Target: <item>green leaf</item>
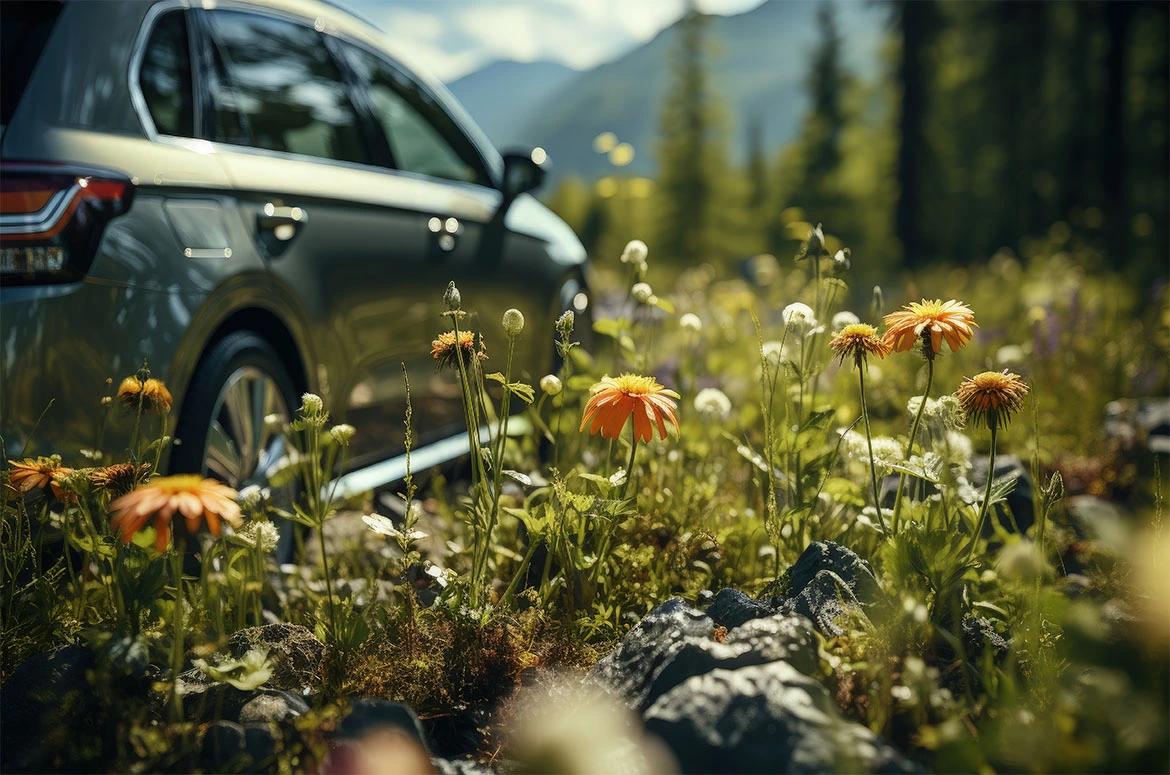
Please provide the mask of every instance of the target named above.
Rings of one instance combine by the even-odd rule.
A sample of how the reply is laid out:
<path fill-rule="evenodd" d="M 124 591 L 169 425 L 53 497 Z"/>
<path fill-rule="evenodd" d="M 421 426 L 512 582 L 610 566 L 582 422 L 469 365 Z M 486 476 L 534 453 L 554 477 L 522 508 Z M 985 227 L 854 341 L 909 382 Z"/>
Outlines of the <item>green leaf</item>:
<path fill-rule="evenodd" d="M 630 322 L 623 319 L 603 319 L 594 321 L 593 326 L 594 332 L 604 336 L 615 337 L 619 336 L 621 332 L 630 326 Z"/>
<path fill-rule="evenodd" d="M 506 379 L 503 373 L 499 372 L 493 372 L 485 375 L 485 379 L 491 380 L 496 382 L 502 384 L 506 383 Z"/>
<path fill-rule="evenodd" d="M 237 660 L 228 660 L 214 666 L 202 659 L 194 659 L 192 663 L 216 682 L 225 682 L 242 691 L 253 691 L 269 680 L 273 672 L 273 664 L 268 658 L 268 648 L 255 648 L 250 650 Z"/>
<path fill-rule="evenodd" d="M 523 400 L 528 404 L 532 404 L 535 397 L 534 389 L 528 384 L 520 382 L 514 382 L 507 385 L 508 389 Z"/>
<path fill-rule="evenodd" d="M 656 306 L 669 314 L 674 314 L 675 308 L 673 304 L 670 300 L 663 298 L 657 298 L 654 306 Z"/>

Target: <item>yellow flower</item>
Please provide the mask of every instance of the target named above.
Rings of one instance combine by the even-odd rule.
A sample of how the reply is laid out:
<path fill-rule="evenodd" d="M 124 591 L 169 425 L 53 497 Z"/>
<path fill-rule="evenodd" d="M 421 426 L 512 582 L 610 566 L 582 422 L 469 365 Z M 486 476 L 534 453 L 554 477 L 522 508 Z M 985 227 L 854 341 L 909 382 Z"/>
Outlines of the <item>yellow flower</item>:
<path fill-rule="evenodd" d="M 440 368 L 455 359 L 456 347 L 456 335 L 454 331 L 440 333 L 437 339 L 432 341 L 432 357 L 438 362 Z M 481 338 L 478 354 L 475 350 L 475 333 L 468 331 L 460 331 L 458 335 L 459 348 L 463 351 L 463 357 L 470 359 L 474 357 L 484 361 L 487 357 L 485 346 Z"/>
<path fill-rule="evenodd" d="M 868 355 L 875 355 L 880 359 L 891 353 L 892 345 L 878 336 L 875 327 L 865 324 L 858 323 L 848 325 L 835 335 L 829 344 L 829 348 L 836 351 L 842 364 L 846 357 L 852 356 L 858 367 Z"/>
<path fill-rule="evenodd" d="M 1005 424 L 1010 419 L 1010 415 L 1022 408 L 1023 398 L 1028 392 L 1028 386 L 1016 375 L 1005 370 L 1001 372 L 983 372 L 973 377 L 963 379 L 956 394 L 962 408 L 967 415 L 977 421 L 985 419 L 989 428 L 993 430 Z"/>
<path fill-rule="evenodd" d="M 940 352 L 943 339 L 954 353 L 973 337 L 972 327 L 978 327 L 974 322 L 972 310 L 960 302 L 952 299 L 945 302 L 937 299 L 932 301 L 924 299 L 920 302 L 912 302 L 901 310 L 886 315 L 884 319 L 887 330 L 884 338 L 894 351 L 909 351 L 928 334 L 933 354 Z"/>
<path fill-rule="evenodd" d="M 590 389 L 592 395 L 586 405 L 582 422 L 579 430 L 583 431 L 588 424 L 591 434 L 601 433 L 604 438 L 617 440 L 629 417 L 633 417 L 634 439 L 649 442 L 653 437 L 655 424 L 661 438 L 665 439 L 667 435 L 665 423 L 670 420 L 678 433 L 679 426 L 675 411 L 677 405 L 674 400 L 680 397 L 678 393 L 658 384 L 655 378 L 629 374 L 624 374 L 615 379 L 606 375 Z"/>
<path fill-rule="evenodd" d="M 155 547 L 160 553 L 165 551 L 170 535 L 172 519 L 176 512 L 183 516 L 188 534 L 196 533 L 201 521 L 206 521 L 209 532 L 216 537 L 221 533 L 221 519 L 238 528 L 242 523 L 237 491 L 215 480 L 196 475 L 175 475 L 155 479 L 147 484 L 113 501 L 109 506 L 114 515 L 110 526 L 120 530 L 122 542 L 129 542 L 134 534 L 153 518 L 156 535 Z"/>
<path fill-rule="evenodd" d="M 136 410 L 140 400 L 144 400 L 143 410 L 160 414 L 168 413 L 172 409 L 173 400 L 172 396 L 162 380 L 152 378 L 142 381 L 136 376 L 129 376 L 122 381 L 117 392 L 117 398 L 124 407 L 130 410 Z"/>
<path fill-rule="evenodd" d="M 48 486 L 56 498 L 64 502 L 76 500 L 76 496 L 61 487 L 60 482 L 62 478 L 73 472 L 72 468 L 61 466 L 58 456 L 49 457 L 27 458 L 20 462 L 10 460 L 9 484 L 11 488 L 22 494 L 30 491 Z"/>

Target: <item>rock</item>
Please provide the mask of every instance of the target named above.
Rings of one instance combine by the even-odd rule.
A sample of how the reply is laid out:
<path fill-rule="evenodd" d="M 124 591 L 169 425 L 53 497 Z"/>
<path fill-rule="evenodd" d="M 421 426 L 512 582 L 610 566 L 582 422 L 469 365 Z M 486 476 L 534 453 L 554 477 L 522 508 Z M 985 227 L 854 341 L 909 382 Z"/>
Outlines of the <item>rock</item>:
<path fill-rule="evenodd" d="M 995 462 L 995 479 L 999 480 L 1010 477 L 1015 477 L 1015 485 L 1007 497 L 1006 504 L 1012 517 L 1000 520 L 1008 530 L 1025 534 L 1034 522 L 1033 483 L 1029 467 L 1018 455 L 998 455 Z M 971 474 L 971 484 L 978 490 L 981 503 L 987 480 L 987 458 L 976 458 L 973 462 Z M 984 537 L 992 535 L 994 531 L 989 518 L 984 527 Z M 989 511 L 990 517 L 997 517 Z"/>
<path fill-rule="evenodd" d="M 282 623 L 246 628 L 233 634 L 227 644 L 232 657 L 238 659 L 252 648 L 266 648 L 273 663 L 273 674 L 265 684 L 265 688 L 289 690 L 301 694 L 316 689 L 320 682 L 320 674 L 325 647 L 307 627 Z"/>
<path fill-rule="evenodd" d="M 730 588 L 724 588 L 716 595 L 706 611 L 707 616 L 711 618 L 716 625 L 732 630 L 751 620 L 769 616 L 775 613 L 774 609 L 765 603 L 753 600 L 744 593 L 736 589 Z"/>
<path fill-rule="evenodd" d="M 275 754 L 275 742 L 268 730 L 259 728 L 246 728 L 237 723 L 226 721 L 216 721 L 209 726 L 202 740 L 199 756 L 201 769 L 208 772 L 258 772 Z"/>
<path fill-rule="evenodd" d="M 1105 408 L 1105 428 L 1109 437 L 1119 442 L 1123 448 L 1128 450 L 1143 442 L 1148 450 L 1160 454 L 1170 453 L 1170 398 L 1152 398 L 1138 400 L 1124 399 L 1112 401 Z"/>
<path fill-rule="evenodd" d="M 842 718 L 824 686 L 782 661 L 730 670 L 715 670 L 705 675 L 692 677 L 658 699 L 644 714 L 648 730 L 661 738 L 675 755 L 684 773 L 821 772 L 863 771 L 897 773 L 920 773 L 920 768 L 861 725 Z"/>
<path fill-rule="evenodd" d="M 403 731 L 416 740 L 429 755 L 429 749 L 421 723 L 413 709 L 406 705 L 381 699 L 360 699 L 351 704 L 349 711 L 338 726 L 335 733 L 335 739 L 357 739 L 375 730 L 388 729 Z"/>
<path fill-rule="evenodd" d="M 487 766 L 469 759 L 452 759 L 432 758 L 432 763 L 440 775 L 494 775 L 494 771 Z"/>
<path fill-rule="evenodd" d="M 743 644 L 748 645 L 751 651 L 760 655 L 761 663 L 784 660 L 802 673 L 810 674 L 817 669 L 819 661 L 819 651 L 811 622 L 803 617 L 778 614 L 767 617 L 754 619 L 745 623 L 730 633 L 723 644 L 732 646 Z"/>
<path fill-rule="evenodd" d="M 1070 523 L 1079 537 L 1087 539 L 1109 553 L 1123 557 L 1129 553 L 1129 540 L 1130 532 L 1129 521 L 1120 509 L 1112 503 L 1093 495 L 1078 495 L 1065 499 L 1065 505 Z M 1076 568 L 1069 568 L 1068 573 L 1076 572 Z"/>
<path fill-rule="evenodd" d="M 301 697 L 286 691 L 270 691 L 260 690 L 240 707 L 237 719 L 239 723 L 245 726 L 262 726 L 266 728 L 278 727 L 309 711 L 309 706 Z"/>
<path fill-rule="evenodd" d="M 823 571 L 830 571 L 845 583 L 856 598 L 866 604 L 876 601 L 880 593 L 880 589 L 870 565 L 851 550 L 833 542 L 813 542 L 804 551 L 790 570 L 790 597 L 796 597 Z"/>
<path fill-rule="evenodd" d="M 827 636 L 832 637 L 843 635 L 847 630 L 840 622 L 843 617 L 856 617 L 868 624 L 868 621 L 857 598 L 848 584 L 834 572 L 822 569 L 795 597 L 785 602 L 783 607 L 788 611 L 805 617 L 812 621 L 820 632 Z"/>
<path fill-rule="evenodd" d="M 962 636 L 967 660 L 976 665 L 987 647 L 993 649 L 995 660 L 1006 656 L 1011 644 L 998 633 L 990 621 L 984 617 L 968 616 L 962 622 Z"/>

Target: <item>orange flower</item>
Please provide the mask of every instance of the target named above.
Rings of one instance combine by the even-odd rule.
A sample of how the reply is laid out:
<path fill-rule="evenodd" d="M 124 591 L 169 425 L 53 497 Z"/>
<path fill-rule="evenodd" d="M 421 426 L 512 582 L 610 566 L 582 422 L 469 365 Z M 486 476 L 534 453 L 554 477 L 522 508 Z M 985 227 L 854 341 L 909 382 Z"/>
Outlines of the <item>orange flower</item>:
<path fill-rule="evenodd" d="M 929 332 L 932 350 L 931 354 L 940 352 L 943 339 L 954 353 L 973 337 L 972 327 L 978 327 L 974 322 L 972 309 L 953 299 L 945 302 L 939 300 L 929 301 L 924 299 L 920 302 L 912 302 L 901 310 L 886 315 L 884 319 L 887 330 L 884 338 L 894 351 L 909 351 Z"/>
<path fill-rule="evenodd" d="M 615 379 L 606 375 L 590 389 L 592 395 L 586 405 L 579 431 L 590 425 L 590 434 L 600 433 L 604 438 L 617 440 L 629 417 L 633 417 L 634 439 L 649 442 L 653 437 L 655 423 L 662 440 L 667 436 L 665 423 L 668 419 L 679 432 L 679 425 L 675 412 L 676 404 L 674 400 L 680 397 L 678 393 L 658 384 L 655 378 L 629 374 L 624 374 Z"/>
<path fill-rule="evenodd" d="M 7 461 L 11 467 L 9 475 L 9 486 L 20 493 L 26 493 L 32 490 L 49 486 L 55 497 L 62 501 L 75 501 L 75 495 L 63 489 L 59 483 L 61 478 L 71 473 L 74 469 L 60 465 L 59 456 L 48 457 L 28 458 L 21 462 L 11 460 Z"/>
<path fill-rule="evenodd" d="M 167 413 L 171 410 L 173 402 L 172 396 L 162 380 L 152 378 L 142 381 L 136 376 L 129 376 L 122 381 L 117 392 L 117 398 L 127 409 L 136 410 L 140 400 L 145 399 L 143 407 L 145 411 L 161 414 Z"/>
<path fill-rule="evenodd" d="M 837 352 L 842 363 L 846 357 L 852 356 L 859 367 L 867 355 L 874 355 L 881 359 L 891 352 L 892 345 L 879 337 L 875 328 L 869 325 L 860 323 L 848 325 L 835 335 L 828 346 Z"/>
<path fill-rule="evenodd" d="M 156 534 L 155 546 L 160 553 L 164 551 L 170 538 L 171 522 L 176 511 L 183 516 L 188 534 L 193 534 L 198 530 L 201 520 L 206 520 L 209 532 L 215 536 L 220 536 L 222 519 L 235 527 L 242 525 L 236 490 L 213 479 L 205 479 L 198 475 L 175 475 L 155 479 L 143 486 L 113 501 L 109 506 L 114 515 L 110 526 L 121 530 L 121 539 L 125 543 L 153 517 Z"/>
<path fill-rule="evenodd" d="M 964 378 L 955 394 L 962 408 L 967 415 L 977 421 L 985 419 L 990 429 L 994 429 L 1003 425 L 1010 419 L 1010 415 L 1022 408 L 1023 398 L 1028 392 L 1028 386 L 1016 375 L 1005 370 L 1001 372 L 983 372 L 971 378 Z"/>
<path fill-rule="evenodd" d="M 149 469 L 151 464 L 144 463 L 137 467 L 130 463 L 119 463 L 90 470 L 87 475 L 89 482 L 95 489 L 116 495 L 122 495 L 132 490 L 139 475 Z"/>
<path fill-rule="evenodd" d="M 456 335 L 454 331 L 440 333 L 437 339 L 432 341 L 432 357 L 439 362 L 439 368 L 455 359 L 456 345 Z M 459 348 L 463 351 L 464 358 L 470 359 L 474 356 L 481 360 L 487 359 L 486 350 L 481 337 L 478 354 L 475 350 L 475 333 L 468 331 L 460 331 L 458 335 Z"/>

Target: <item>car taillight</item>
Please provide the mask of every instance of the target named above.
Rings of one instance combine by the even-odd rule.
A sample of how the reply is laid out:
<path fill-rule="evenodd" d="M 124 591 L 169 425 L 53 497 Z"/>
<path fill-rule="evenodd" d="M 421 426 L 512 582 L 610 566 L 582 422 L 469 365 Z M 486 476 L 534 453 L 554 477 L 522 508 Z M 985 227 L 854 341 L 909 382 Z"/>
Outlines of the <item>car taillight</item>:
<path fill-rule="evenodd" d="M 90 268 L 103 232 L 110 220 L 128 211 L 136 187 L 130 177 L 113 171 L 44 164 L 5 164 L 0 167 L 0 285 L 80 281 Z"/>

